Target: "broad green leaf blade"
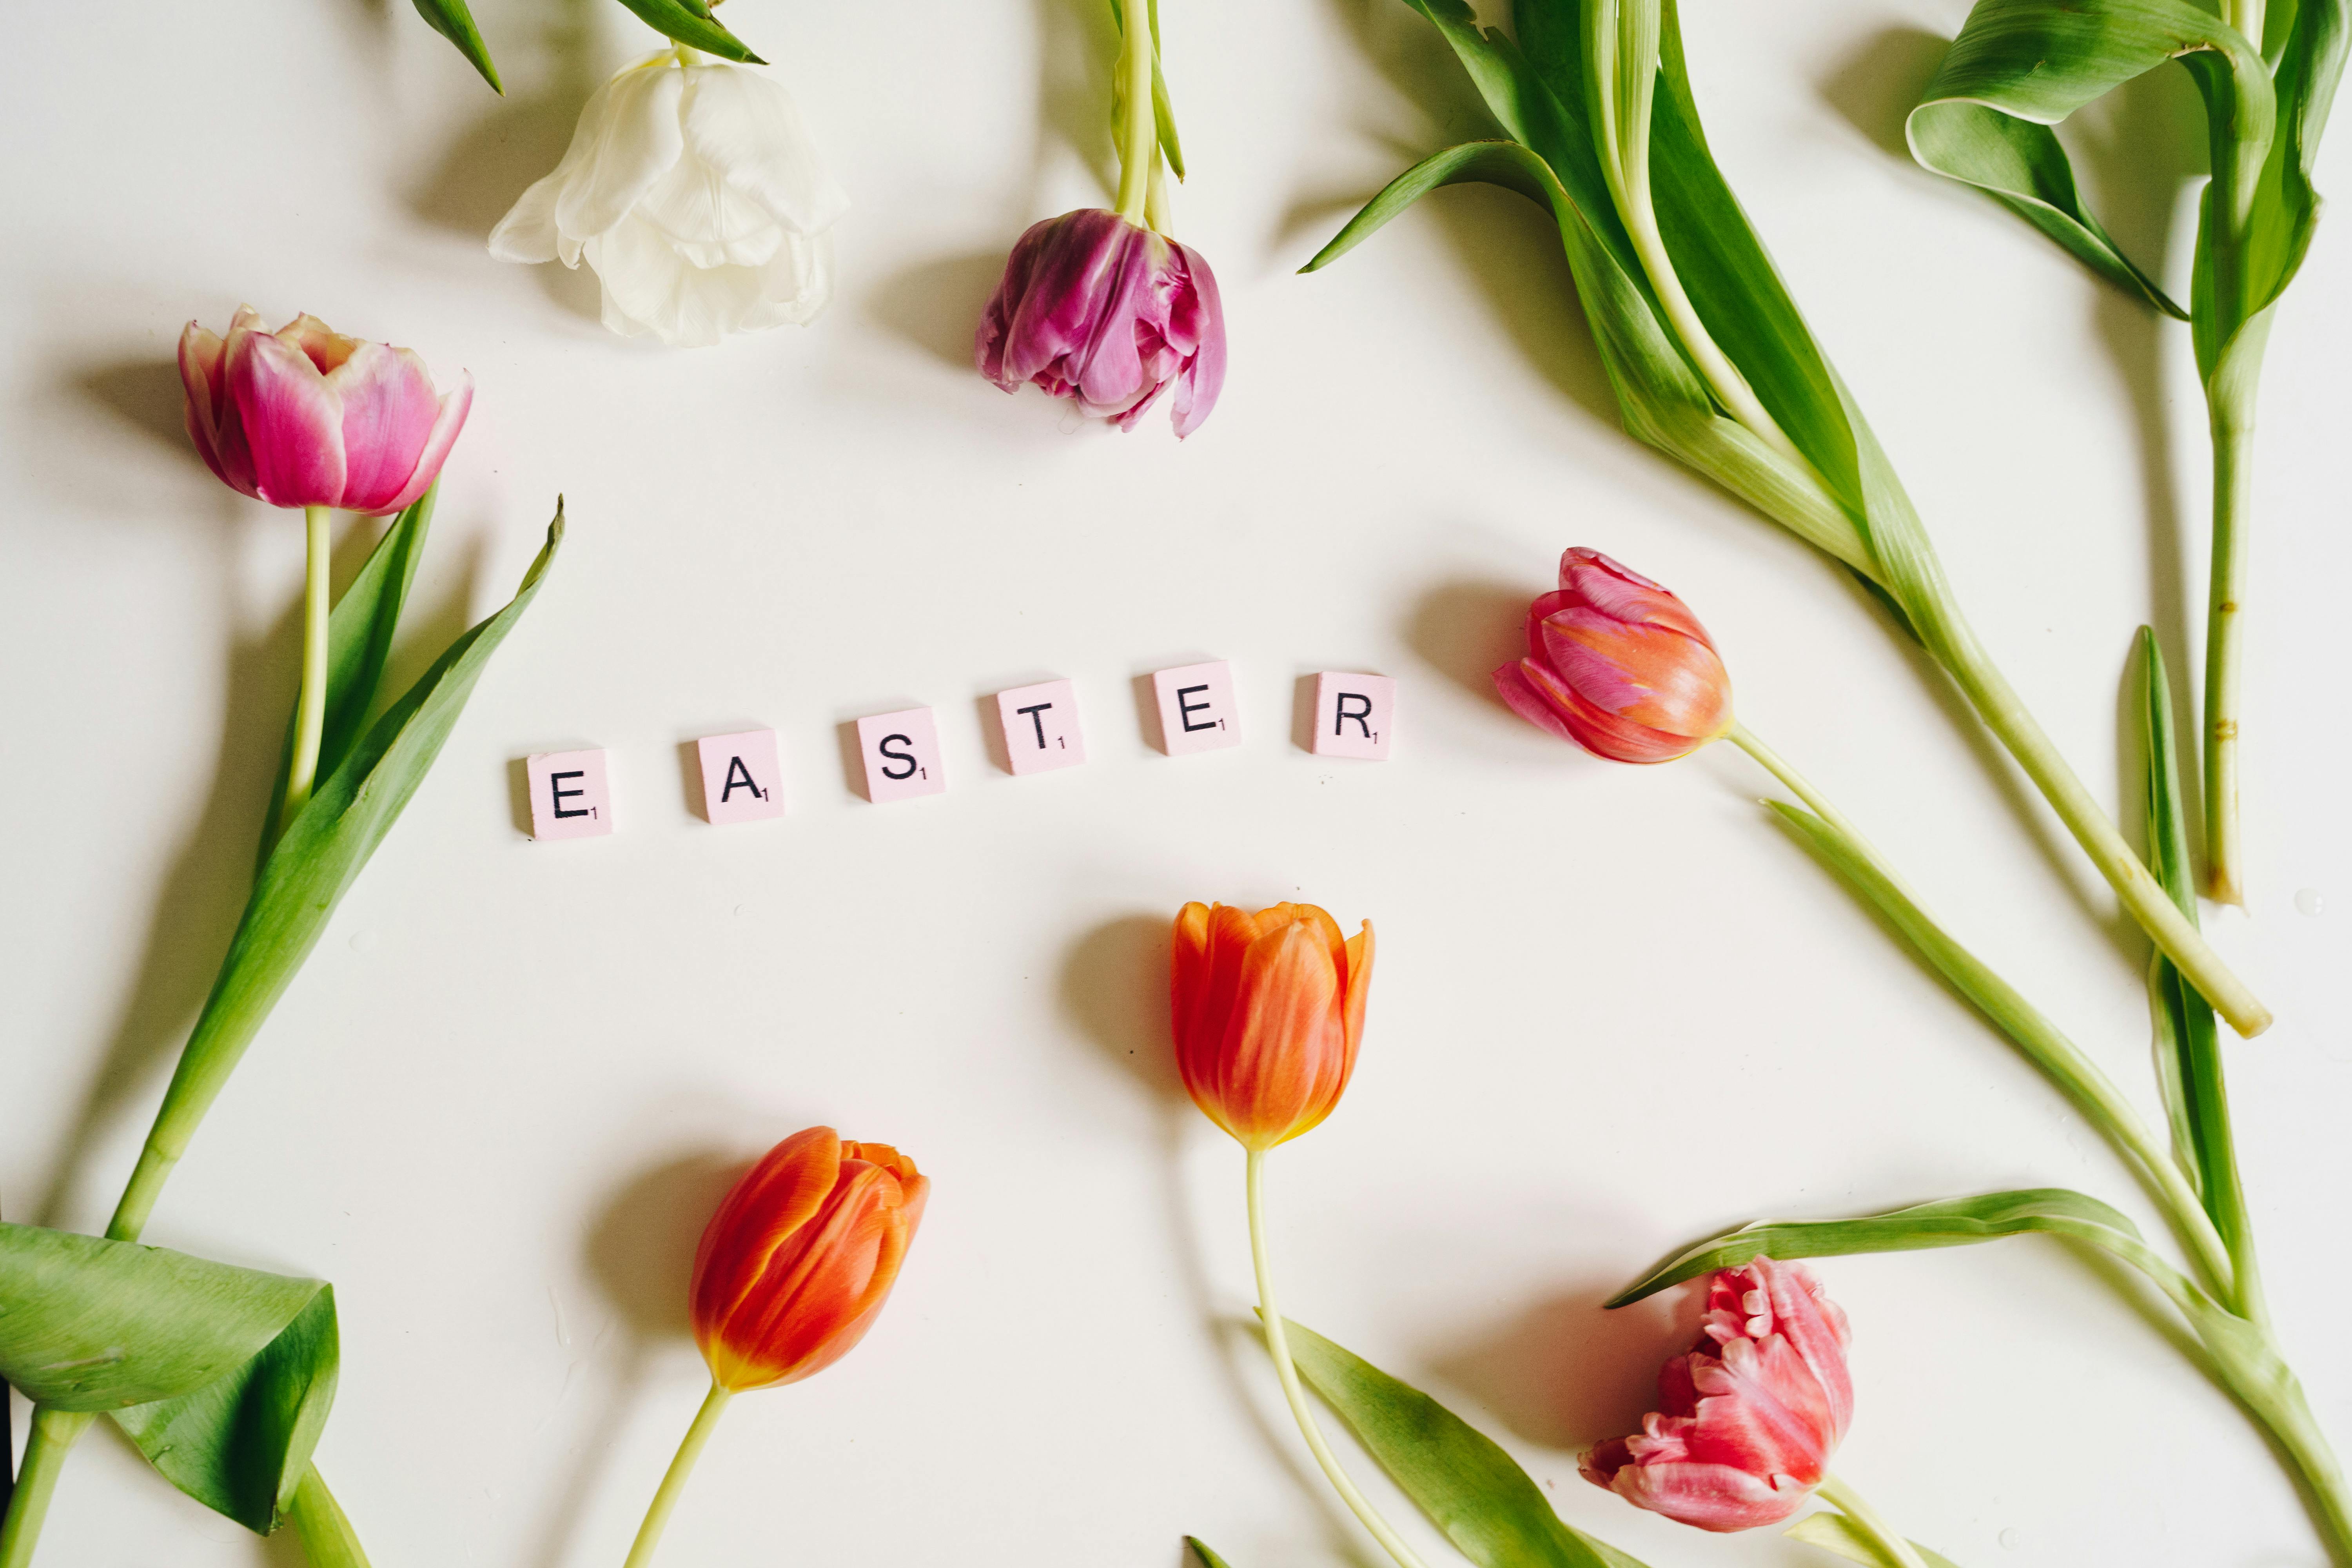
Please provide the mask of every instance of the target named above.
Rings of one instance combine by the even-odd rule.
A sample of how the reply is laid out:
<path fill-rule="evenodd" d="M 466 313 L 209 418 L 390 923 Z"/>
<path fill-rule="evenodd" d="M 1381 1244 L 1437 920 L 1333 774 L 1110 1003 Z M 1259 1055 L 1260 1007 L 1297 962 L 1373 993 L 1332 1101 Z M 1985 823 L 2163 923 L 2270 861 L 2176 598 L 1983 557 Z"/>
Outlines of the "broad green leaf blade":
<path fill-rule="evenodd" d="M 346 1514 L 314 1465 L 307 1468 L 285 1510 L 287 1521 L 299 1534 L 310 1568 L 370 1568 L 370 1563 Z"/>
<path fill-rule="evenodd" d="M 376 699 L 395 632 L 424 547 L 437 498 L 438 479 L 421 499 L 399 515 L 379 541 L 330 615 L 327 696 L 316 774 L 331 774 L 352 749 Z M 295 743 L 294 721 L 291 714 L 266 822 L 273 825 L 278 817 Z M 256 866 L 257 877 L 273 845 L 265 837 Z"/>
<path fill-rule="evenodd" d="M 1636 1561 L 1573 1529 L 1557 1517 L 1538 1486 L 1502 1448 L 1426 1394 L 1386 1374 L 1346 1350 L 1285 1319 L 1294 1359 L 1301 1376 L 1343 1417 L 1382 1468 L 1477 1568 L 1643 1568 Z"/>
<path fill-rule="evenodd" d="M 2128 1218 L 2101 1201 L 2068 1189 L 2047 1188 L 2009 1191 L 1927 1203 L 1874 1215 L 1824 1221 L 1759 1221 L 1694 1245 L 1667 1258 L 1604 1305 L 1612 1309 L 1627 1306 L 1685 1280 L 1744 1264 L 1761 1255 L 1785 1260 L 1972 1245 L 2011 1236 L 2036 1233 L 2064 1236 L 2114 1249 L 2116 1238 L 2138 1244 L 2138 1232 Z"/>
<path fill-rule="evenodd" d="M 310 1467 L 310 1458 L 331 1409 L 339 1370 L 339 1342 L 331 1288 L 323 1287 L 261 1353 L 221 1378 L 175 1399 L 114 1411 L 111 1416 L 160 1473 L 189 1496 L 259 1533 L 270 1532 Z"/>
<path fill-rule="evenodd" d="M 299 1481 L 331 1407 L 339 1364 L 333 1296 L 326 1283 L 228 1266 L 169 1250 L 12 1224 L 0 1224 L 0 1372 L 37 1405 L 65 1412 L 108 1412 L 165 1477 L 199 1501 L 257 1531 L 268 1533 Z"/>
<path fill-rule="evenodd" d="M 1824 1510 L 1805 1515 L 1783 1532 L 1787 1536 L 1826 1550 L 1870 1568 L 1907 1568 L 1883 1550 L 1843 1514 Z M 1927 1568 L 1958 1568 L 1950 1560 L 1915 1542 L 1909 1543 Z"/>
<path fill-rule="evenodd" d="M 2049 126 L 2007 115 L 1978 103 L 1950 100 L 1920 104 L 1906 120 L 1906 137 L 1915 158 L 1923 167 L 1982 189 L 2107 281 L 2178 320 L 2187 321 L 2189 314 L 2124 254 L 2083 200 L 2067 153 Z"/>
<path fill-rule="evenodd" d="M 2150 960 L 2149 986 L 2155 1052 L 2177 1159 L 2189 1178 L 2240 1273 L 2236 1293 L 2241 1300 L 2251 1300 L 2248 1276 L 2253 1268 L 2252 1235 L 2235 1157 L 2218 1024 L 2211 1006 L 2159 952 Z M 2150 869 L 2192 925 L 2199 916 L 2188 829 L 2189 807 L 2181 788 L 2178 762 L 2180 745 L 2165 662 L 2152 630 L 2143 626 L 2137 637 L 2140 729 Z"/>
<path fill-rule="evenodd" d="M 1488 183 L 1512 189 L 1552 209 L 1566 221 L 1573 221 L 1574 212 L 1559 213 L 1566 197 L 1553 195 L 1557 184 L 1546 164 L 1528 149 L 1517 142 L 1492 140 L 1463 143 L 1436 153 L 1401 174 L 1371 199 L 1300 271 L 1310 274 L 1339 259 L 1433 189 L 1458 184 Z"/>
<path fill-rule="evenodd" d="M 543 547 L 509 605 L 460 637 L 381 719 L 331 774 L 322 775 L 310 803 L 290 825 L 267 862 L 205 1005 L 184 1048 L 148 1141 L 149 1152 L 166 1165 L 177 1160 L 209 1105 L 325 928 L 336 906 L 394 824 L 439 753 L 488 661 L 534 599 L 562 543 L 564 528 L 561 502 Z M 136 1236 L 146 1216 L 127 1199 L 109 1231 L 119 1237 Z"/>
<path fill-rule="evenodd" d="M 35 1404 L 68 1412 L 99 1412 L 181 1396 L 220 1378 L 260 1354 L 325 1287 L 320 1280 L 285 1278 L 169 1251 L 24 1225 L 0 1222 L 0 1373 Z"/>
<path fill-rule="evenodd" d="M 1231 1568 L 1221 1556 L 1196 1537 L 1186 1536 L 1186 1543 L 1205 1568 Z"/>
<path fill-rule="evenodd" d="M 691 0 L 620 0 L 621 4 L 658 32 L 675 41 L 731 61 L 754 64 L 766 63 L 716 19 L 708 4 Z"/>
<path fill-rule="evenodd" d="M 489 53 L 464 0 L 413 0 L 417 14 L 459 50 L 495 91 L 503 96 L 503 87 Z"/>

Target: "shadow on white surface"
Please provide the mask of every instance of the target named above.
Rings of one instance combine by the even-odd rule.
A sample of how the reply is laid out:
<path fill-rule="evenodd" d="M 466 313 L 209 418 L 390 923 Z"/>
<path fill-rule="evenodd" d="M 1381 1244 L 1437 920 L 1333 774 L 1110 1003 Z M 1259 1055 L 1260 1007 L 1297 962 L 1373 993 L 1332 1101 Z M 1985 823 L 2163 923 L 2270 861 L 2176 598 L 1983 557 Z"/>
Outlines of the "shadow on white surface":
<path fill-rule="evenodd" d="M 1014 236 L 1008 236 L 1003 247 L 929 258 L 896 272 L 866 294 L 865 311 L 891 333 L 954 370 L 971 373 L 975 361 L 975 332 L 985 306 L 1002 276 Z"/>
<path fill-rule="evenodd" d="M 1656 1373 L 1667 1358 L 1687 1349 L 1697 1335 L 1687 1290 L 1678 1289 L 1612 1312 L 1601 1305 L 1626 1282 L 1614 1279 L 1563 1288 L 1530 1303 L 1513 1317 L 1431 1358 L 1438 1377 L 1466 1391 L 1513 1435 L 1528 1442 L 1575 1454 L 1601 1440 L 1638 1431 L 1643 1415 L 1657 1407 Z"/>

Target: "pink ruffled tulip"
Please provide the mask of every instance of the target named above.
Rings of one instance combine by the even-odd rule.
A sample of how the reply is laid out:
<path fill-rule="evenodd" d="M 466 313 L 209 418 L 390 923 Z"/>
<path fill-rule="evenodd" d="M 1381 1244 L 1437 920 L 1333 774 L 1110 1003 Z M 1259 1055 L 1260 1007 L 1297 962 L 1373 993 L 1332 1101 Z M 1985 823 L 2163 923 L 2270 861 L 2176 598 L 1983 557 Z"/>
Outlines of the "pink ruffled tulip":
<path fill-rule="evenodd" d="M 1693 1352 L 1665 1363 L 1658 1380 L 1663 1410 L 1645 1415 L 1642 1434 L 1602 1443 L 1583 1456 L 1581 1474 L 1638 1506 L 1702 1529 L 1732 1532 L 1789 1519 L 1827 1475 L 1829 1461 L 1852 1420 L 1853 1393 L 1844 1354 L 1849 1334 L 1846 1318 L 1804 1267 L 1759 1257 L 1746 1266 L 1713 1275 L 1702 1334 Z"/>
<path fill-rule="evenodd" d="M 473 386 L 467 374 L 448 395 L 438 395 L 425 363 L 413 352 L 338 334 L 315 317 L 303 313 L 275 333 L 263 331 L 257 311 L 240 307 L 225 340 L 191 321 L 178 345 L 187 428 L 202 458 L 218 479 L 240 492 L 279 507 L 330 507 L 366 513 L 397 512 L 415 501 L 436 478 L 468 412 Z"/>
<path fill-rule="evenodd" d="M 1727 672 L 1702 626 L 1675 595 L 1595 551 L 1580 547 L 1565 552 L 1559 566 L 1559 588 L 1533 601 L 1527 621 L 1528 657 L 1496 670 L 1494 679 L 1502 700 L 1522 717 L 1601 756 L 1626 763 L 1660 763 L 1682 757 L 1727 732 L 1734 723 Z"/>
<path fill-rule="evenodd" d="M 976 332 L 975 356 L 982 374 L 1009 394 L 1026 382 L 1129 430 L 1171 383 L 1174 433 L 1186 437 L 1207 418 L 1219 395 L 1225 371 L 1225 339 L 1214 274 L 1198 252 L 1105 209 L 1081 209 L 1032 226 L 1018 241 Z"/>

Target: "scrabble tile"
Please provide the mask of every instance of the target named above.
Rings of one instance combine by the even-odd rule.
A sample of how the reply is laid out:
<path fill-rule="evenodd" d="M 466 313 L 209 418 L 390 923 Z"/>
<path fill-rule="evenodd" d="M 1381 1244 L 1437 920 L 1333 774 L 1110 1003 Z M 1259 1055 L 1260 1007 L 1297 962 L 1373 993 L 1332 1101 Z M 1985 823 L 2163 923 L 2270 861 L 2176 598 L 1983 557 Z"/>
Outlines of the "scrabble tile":
<path fill-rule="evenodd" d="M 1152 678 L 1161 730 L 1163 751 L 1171 757 L 1239 745 L 1238 715 L 1229 662 L 1217 661 L 1157 671 Z"/>
<path fill-rule="evenodd" d="M 1087 760 L 1072 681 L 1061 679 L 1001 691 L 996 696 L 998 717 L 1012 773 L 1024 775 L 1077 765 Z"/>
<path fill-rule="evenodd" d="M 927 707 L 858 719 L 856 730 L 868 800 L 879 804 L 945 792 L 947 785 L 938 739 L 934 710 Z"/>
<path fill-rule="evenodd" d="M 716 826 L 777 817 L 784 814 L 777 736 L 772 729 L 700 738 L 698 743 L 706 819 Z"/>
<path fill-rule="evenodd" d="M 614 832 L 614 825 L 605 750 L 593 749 L 529 756 L 526 770 L 530 800 L 533 839 L 541 841 L 604 836 Z"/>
<path fill-rule="evenodd" d="M 1316 755 L 1387 761 L 1392 742 L 1396 705 L 1396 680 L 1381 676 L 1325 671 L 1316 677 L 1312 751 Z"/>

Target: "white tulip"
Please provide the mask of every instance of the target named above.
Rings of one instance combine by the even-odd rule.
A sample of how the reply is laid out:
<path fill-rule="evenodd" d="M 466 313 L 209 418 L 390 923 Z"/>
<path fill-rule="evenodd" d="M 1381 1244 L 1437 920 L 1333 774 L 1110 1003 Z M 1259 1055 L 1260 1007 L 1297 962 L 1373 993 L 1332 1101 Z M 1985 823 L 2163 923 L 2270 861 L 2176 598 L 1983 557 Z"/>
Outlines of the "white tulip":
<path fill-rule="evenodd" d="M 677 47 L 635 62 L 604 83 L 586 103 L 566 153 L 553 171 L 530 186 L 488 237 L 491 254 L 505 260 L 579 265 L 583 257 L 601 280 L 604 324 L 623 336 L 651 333 L 670 345 L 709 346 L 729 333 L 810 321 L 829 301 L 833 279 L 831 226 L 849 203 L 822 166 L 796 106 L 780 84 L 754 68 L 714 61 Z"/>

